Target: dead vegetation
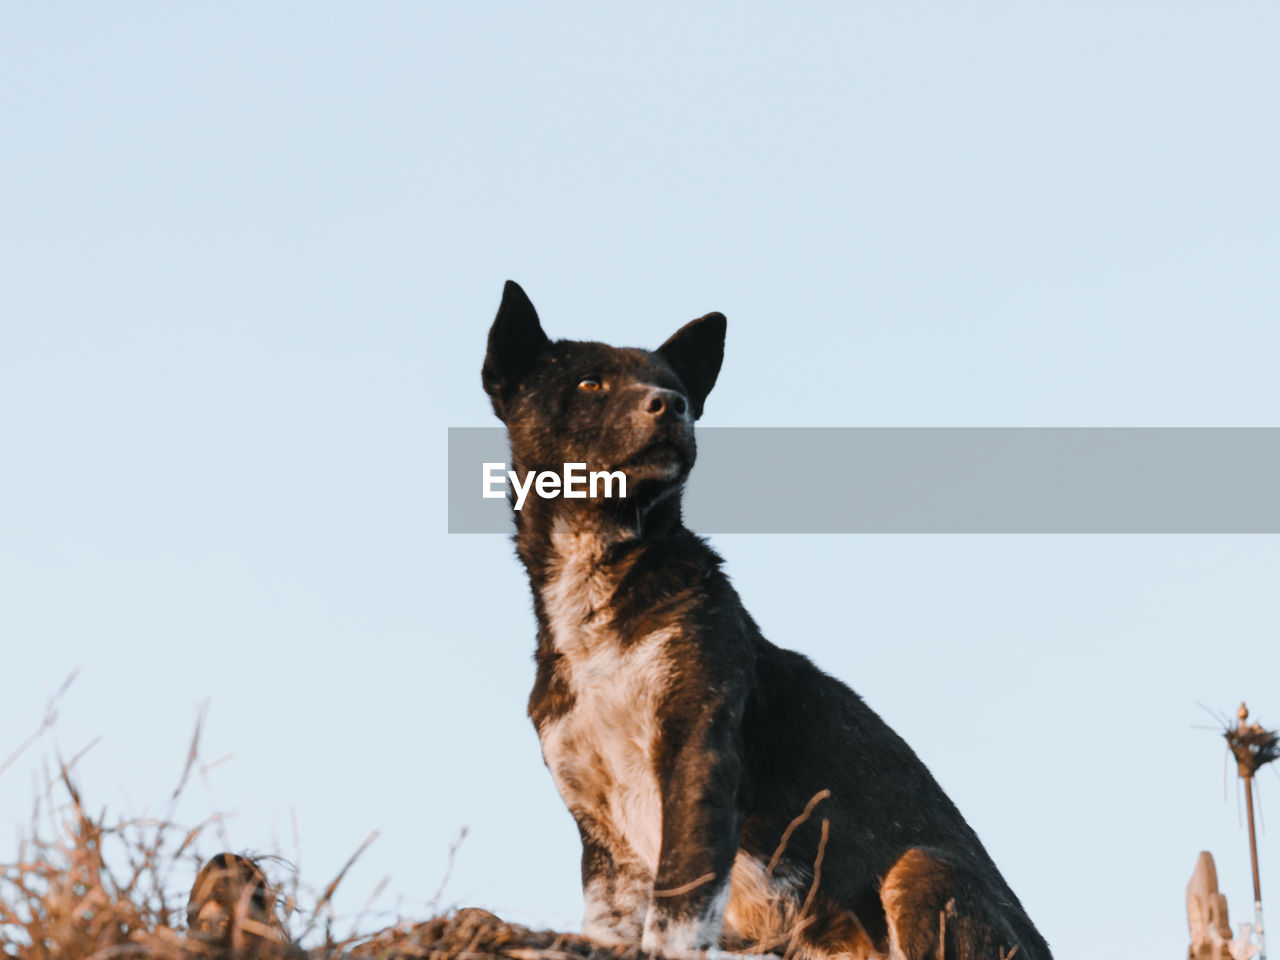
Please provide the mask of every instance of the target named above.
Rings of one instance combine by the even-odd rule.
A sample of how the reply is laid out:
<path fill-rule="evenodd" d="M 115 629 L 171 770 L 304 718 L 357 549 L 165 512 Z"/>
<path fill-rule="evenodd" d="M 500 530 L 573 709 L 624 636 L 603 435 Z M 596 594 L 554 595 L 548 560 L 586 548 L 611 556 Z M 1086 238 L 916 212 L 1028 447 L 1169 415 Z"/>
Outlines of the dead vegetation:
<path fill-rule="evenodd" d="M 404 922 L 378 932 L 356 933 L 337 941 L 327 932 L 320 944 L 306 948 L 286 934 L 289 919 L 322 914 L 323 901 L 305 912 L 277 887 L 269 886 L 266 917 L 256 910 L 252 899 L 231 888 L 227 922 L 208 924 L 206 915 L 196 910 L 189 925 L 187 895 L 169 888 L 176 866 L 194 847 L 206 824 L 184 832 L 169 822 L 123 821 L 109 827 L 87 814 L 81 796 L 64 767 L 59 782 L 70 798 L 57 838 L 30 837 L 24 844 L 18 862 L 0 866 L 0 957 L 16 960 L 251 960 L 427 960 L 619 960 L 639 954 L 608 949 L 579 937 L 531 930 L 506 923 L 483 909 L 454 910 L 423 923 Z M 337 882 L 330 884 L 321 898 L 331 897 Z"/>
<path fill-rule="evenodd" d="M 315 895 L 280 858 L 256 858 L 271 873 L 289 873 L 286 883 L 257 874 L 265 888 L 253 877 L 201 873 L 189 910 L 187 885 L 208 860 L 209 832 L 221 819 L 215 815 L 193 827 L 180 826 L 171 816 L 198 763 L 199 722 L 178 785 L 169 799 L 167 817 L 108 820 L 105 813 L 92 814 L 73 775 L 76 760 L 55 762 L 14 862 L 0 865 L 0 958 L 7 960 L 396 960 L 400 958 L 447 960 L 618 960 L 641 957 L 639 952 L 610 949 L 578 936 L 528 930 L 479 909 L 455 909 L 421 922 L 406 920 L 384 929 L 333 935 L 332 899 L 347 870 L 374 837 L 365 841 L 335 878 Z M 53 702 L 38 731 L 0 765 L 0 776 L 54 724 Z M 212 863 L 246 863 L 241 858 L 219 854 Z"/>

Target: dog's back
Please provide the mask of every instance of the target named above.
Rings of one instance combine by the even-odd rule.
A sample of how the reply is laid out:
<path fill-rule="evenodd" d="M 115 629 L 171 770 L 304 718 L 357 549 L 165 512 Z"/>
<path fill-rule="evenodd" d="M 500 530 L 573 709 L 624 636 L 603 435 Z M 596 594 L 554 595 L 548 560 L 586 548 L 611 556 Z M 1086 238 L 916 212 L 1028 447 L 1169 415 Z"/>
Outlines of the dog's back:
<path fill-rule="evenodd" d="M 529 498 L 517 513 L 517 551 L 528 569 L 538 621 L 537 676 L 528 707 L 557 787 L 578 824 L 583 846 L 584 933 L 673 955 L 716 945 L 811 955 L 973 958 L 1049 960 L 1048 949 L 978 839 L 914 753 L 857 695 L 798 654 L 778 648 L 763 638 L 722 571 L 719 557 L 680 522 L 680 493 L 696 454 L 692 426 L 719 372 L 725 319 L 716 313 L 687 325 L 655 352 L 547 339 L 523 291 L 509 283 L 485 359 L 484 384 L 509 431 L 514 469 L 520 477 L 573 462 L 626 474 L 627 496 L 609 498 Z"/>

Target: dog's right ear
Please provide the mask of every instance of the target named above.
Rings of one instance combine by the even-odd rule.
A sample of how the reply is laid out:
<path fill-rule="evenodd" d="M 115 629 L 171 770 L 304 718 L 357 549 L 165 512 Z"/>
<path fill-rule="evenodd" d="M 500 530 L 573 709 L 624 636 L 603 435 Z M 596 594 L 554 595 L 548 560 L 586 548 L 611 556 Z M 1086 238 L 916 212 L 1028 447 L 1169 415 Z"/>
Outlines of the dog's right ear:
<path fill-rule="evenodd" d="M 487 352 L 482 371 L 482 379 L 485 391 L 490 397 L 496 414 L 505 421 L 505 406 L 515 388 L 532 368 L 537 357 L 551 343 L 541 327 L 533 305 L 521 287 L 509 279 L 505 285 L 501 304 L 489 334 Z"/>
<path fill-rule="evenodd" d="M 705 400 L 715 383 L 723 360 L 726 320 L 722 313 L 713 312 L 686 324 L 655 351 L 668 362 L 685 387 L 695 420 L 701 417 Z"/>

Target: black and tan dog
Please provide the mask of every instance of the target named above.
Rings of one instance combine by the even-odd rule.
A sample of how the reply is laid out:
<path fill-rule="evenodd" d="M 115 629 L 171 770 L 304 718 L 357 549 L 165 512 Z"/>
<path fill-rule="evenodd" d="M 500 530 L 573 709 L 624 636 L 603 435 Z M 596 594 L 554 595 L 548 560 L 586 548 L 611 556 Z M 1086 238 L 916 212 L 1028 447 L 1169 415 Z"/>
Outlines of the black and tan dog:
<path fill-rule="evenodd" d="M 778 648 L 762 636 L 720 568 L 721 559 L 681 522 L 681 492 L 695 458 L 694 428 L 722 362 L 726 319 L 716 312 L 687 324 L 655 351 L 548 339 L 524 290 L 509 281 L 489 337 L 482 382 L 508 432 L 516 477 L 574 464 L 626 474 L 625 497 L 529 497 L 516 514 L 516 549 L 529 574 L 538 624 L 537 675 L 529 706 L 547 764 L 581 834 L 586 935 L 672 955 L 719 946 L 790 950 L 803 956 L 1049 960 L 1050 951 L 972 830 L 915 754 L 854 692 L 798 654 Z M 808 806 L 813 814 L 783 836 Z"/>

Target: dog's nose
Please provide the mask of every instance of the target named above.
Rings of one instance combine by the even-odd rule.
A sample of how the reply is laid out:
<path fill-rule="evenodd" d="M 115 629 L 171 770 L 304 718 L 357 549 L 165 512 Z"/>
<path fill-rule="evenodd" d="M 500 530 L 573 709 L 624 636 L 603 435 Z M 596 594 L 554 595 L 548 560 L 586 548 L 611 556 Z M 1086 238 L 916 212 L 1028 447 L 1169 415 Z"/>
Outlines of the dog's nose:
<path fill-rule="evenodd" d="M 655 387 L 650 389 L 642 401 L 642 408 L 653 417 L 660 418 L 669 410 L 678 416 L 684 416 L 688 409 L 688 403 L 685 397 L 676 391 L 668 389 Z"/>

